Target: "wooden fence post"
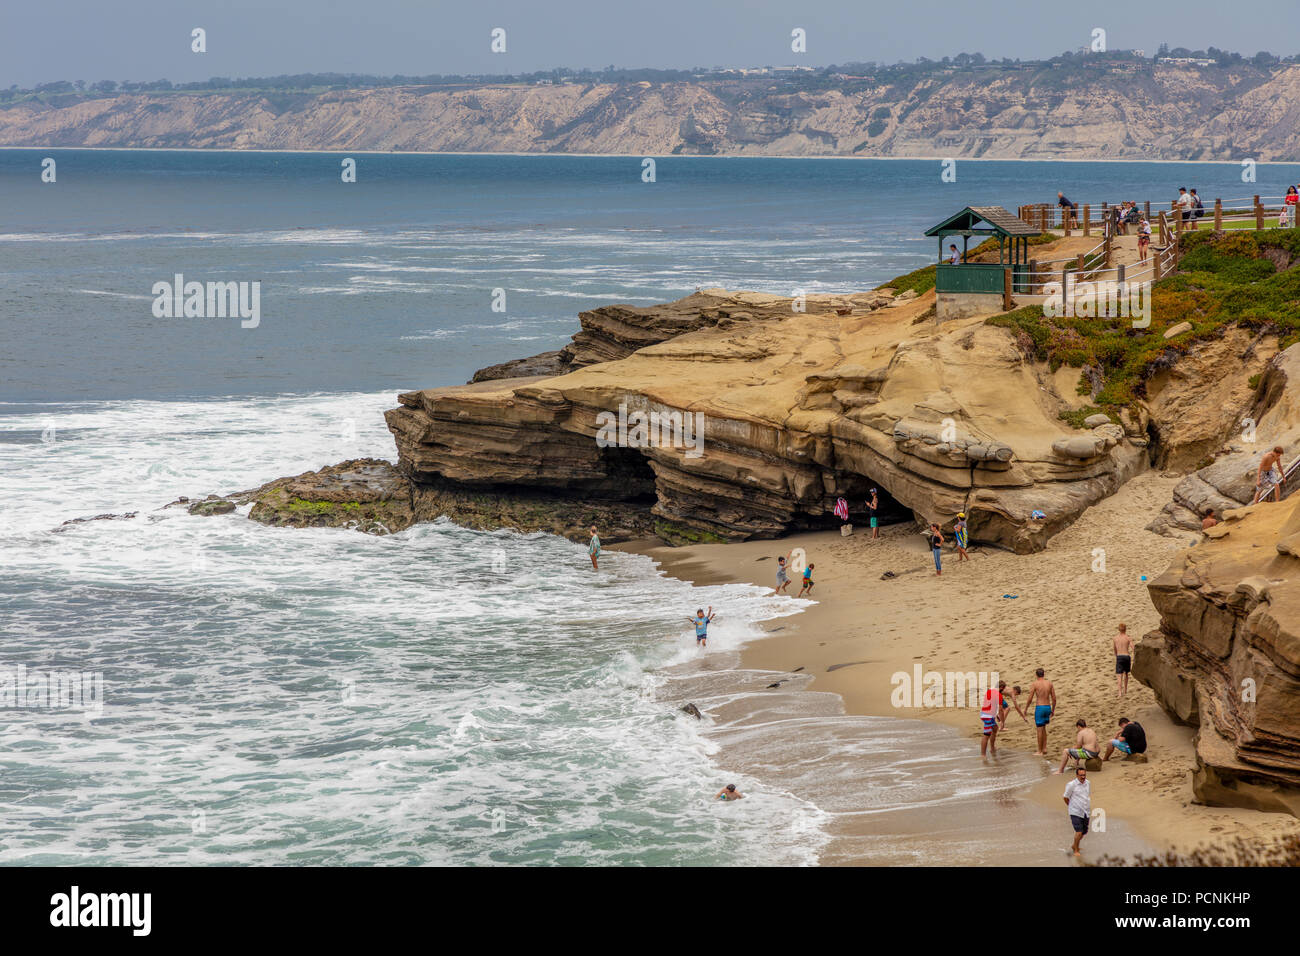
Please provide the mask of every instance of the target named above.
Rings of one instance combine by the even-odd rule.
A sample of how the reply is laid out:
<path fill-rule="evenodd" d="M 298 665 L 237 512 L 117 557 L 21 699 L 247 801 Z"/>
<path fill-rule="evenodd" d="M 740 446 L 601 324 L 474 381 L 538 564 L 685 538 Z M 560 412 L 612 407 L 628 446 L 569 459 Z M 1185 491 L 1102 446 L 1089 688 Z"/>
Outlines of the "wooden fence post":
<path fill-rule="evenodd" d="M 1126 265 L 1122 263 L 1117 266 L 1117 282 L 1122 285 L 1125 281 L 1126 275 Z"/>
<path fill-rule="evenodd" d="M 1003 302 L 1003 311 L 1010 311 L 1012 308 L 1012 270 L 1009 268 L 1004 268 L 1004 275 Z"/>
<path fill-rule="evenodd" d="M 1084 204 L 1083 209 L 1083 223 L 1082 227 L 1084 236 L 1086 237 L 1090 235 L 1090 204 Z"/>
<path fill-rule="evenodd" d="M 1150 210 L 1150 202 L 1145 200 L 1144 205 L 1144 218 L 1150 220 L 1151 213 Z"/>
<path fill-rule="evenodd" d="M 1104 267 L 1108 269 L 1111 265 L 1113 256 L 1112 243 L 1112 234 L 1108 230 L 1105 235 L 1104 244 Z"/>
<path fill-rule="evenodd" d="M 1221 198 L 1216 198 L 1214 209 L 1214 227 L 1216 231 L 1222 231 L 1222 202 Z"/>
<path fill-rule="evenodd" d="M 1256 222 L 1256 230 L 1262 230 L 1264 227 L 1264 209 L 1263 205 L 1259 203 L 1258 198 L 1256 198 L 1255 214 Z"/>
<path fill-rule="evenodd" d="M 1030 276 L 1029 277 L 1028 294 L 1032 295 L 1037 293 L 1037 284 L 1038 264 L 1037 260 L 1030 260 L 1029 265 Z"/>
<path fill-rule="evenodd" d="M 1084 276 L 1085 263 L 1084 254 L 1080 253 L 1077 257 L 1076 262 L 1076 273 L 1077 271 L 1076 281 L 1082 281 Z"/>
<path fill-rule="evenodd" d="M 1160 244 L 1163 246 L 1168 244 L 1170 240 L 1170 234 L 1165 211 L 1161 210 L 1159 216 L 1159 230 Z"/>

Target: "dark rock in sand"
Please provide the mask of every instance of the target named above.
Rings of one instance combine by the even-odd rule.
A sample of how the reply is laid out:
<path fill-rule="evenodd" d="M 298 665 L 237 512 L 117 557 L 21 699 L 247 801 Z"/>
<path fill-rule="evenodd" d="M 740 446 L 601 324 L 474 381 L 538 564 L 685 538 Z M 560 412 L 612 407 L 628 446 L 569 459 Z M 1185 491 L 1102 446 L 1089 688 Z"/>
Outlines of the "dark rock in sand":
<path fill-rule="evenodd" d="M 692 703 L 688 703 L 680 707 L 681 711 L 697 719 L 702 719 L 702 715 L 697 706 Z"/>

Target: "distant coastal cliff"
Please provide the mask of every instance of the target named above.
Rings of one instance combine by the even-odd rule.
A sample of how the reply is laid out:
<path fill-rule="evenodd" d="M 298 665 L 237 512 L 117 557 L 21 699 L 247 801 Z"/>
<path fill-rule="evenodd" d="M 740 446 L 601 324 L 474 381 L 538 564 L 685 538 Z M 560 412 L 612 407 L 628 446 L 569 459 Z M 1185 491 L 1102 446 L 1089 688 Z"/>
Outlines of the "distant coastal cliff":
<path fill-rule="evenodd" d="M 1068 75 L 1063 70 L 1015 68 L 939 71 L 902 80 L 849 77 L 813 85 L 776 77 L 732 79 L 705 76 L 694 81 L 416 86 L 316 92 L 163 92 L 35 97 L 0 105 L 0 146 L 326 150 L 884 157 L 932 156 L 1072 160 L 1123 159 L 1141 160 L 1300 161 L 1300 66 L 1204 70 L 1178 64 L 1159 64 L 1138 70 L 1100 67 Z"/>

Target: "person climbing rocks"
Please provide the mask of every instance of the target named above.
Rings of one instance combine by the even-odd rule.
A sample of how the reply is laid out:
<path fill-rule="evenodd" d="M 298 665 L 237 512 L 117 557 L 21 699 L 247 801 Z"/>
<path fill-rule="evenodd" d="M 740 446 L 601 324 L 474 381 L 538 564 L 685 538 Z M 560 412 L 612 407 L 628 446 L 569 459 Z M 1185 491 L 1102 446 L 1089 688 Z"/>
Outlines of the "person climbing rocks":
<path fill-rule="evenodd" d="M 1260 463 L 1257 474 L 1257 485 L 1258 491 L 1255 501 L 1260 502 L 1272 497 L 1274 501 L 1280 501 L 1281 490 L 1285 480 L 1282 468 L 1281 461 L 1283 450 L 1282 446 L 1278 445 L 1264 455 Z"/>

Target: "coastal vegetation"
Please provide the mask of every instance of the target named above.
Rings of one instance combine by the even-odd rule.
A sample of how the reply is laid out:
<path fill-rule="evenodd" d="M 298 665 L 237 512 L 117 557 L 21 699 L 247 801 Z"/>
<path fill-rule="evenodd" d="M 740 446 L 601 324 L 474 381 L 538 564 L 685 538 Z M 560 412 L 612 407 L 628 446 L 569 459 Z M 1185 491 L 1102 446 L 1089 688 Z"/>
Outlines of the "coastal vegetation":
<path fill-rule="evenodd" d="M 1124 319 L 1072 316 L 1047 317 L 1040 306 L 1030 306 L 988 319 L 988 324 L 1012 330 L 1024 353 L 1057 369 L 1068 365 L 1081 370 L 1079 393 L 1089 395 L 1093 410 L 1113 413 L 1145 396 L 1145 382 L 1157 371 L 1169 367 L 1197 343 L 1220 337 L 1229 327 L 1253 330 L 1260 336 L 1276 334 L 1282 349 L 1300 340 L 1300 230 L 1288 229 L 1246 233 L 1197 232 L 1183 237 L 1185 252 L 1177 273 L 1153 285 L 1150 327 L 1137 329 Z M 1167 339 L 1164 333 L 1185 321 L 1191 327 Z"/>

